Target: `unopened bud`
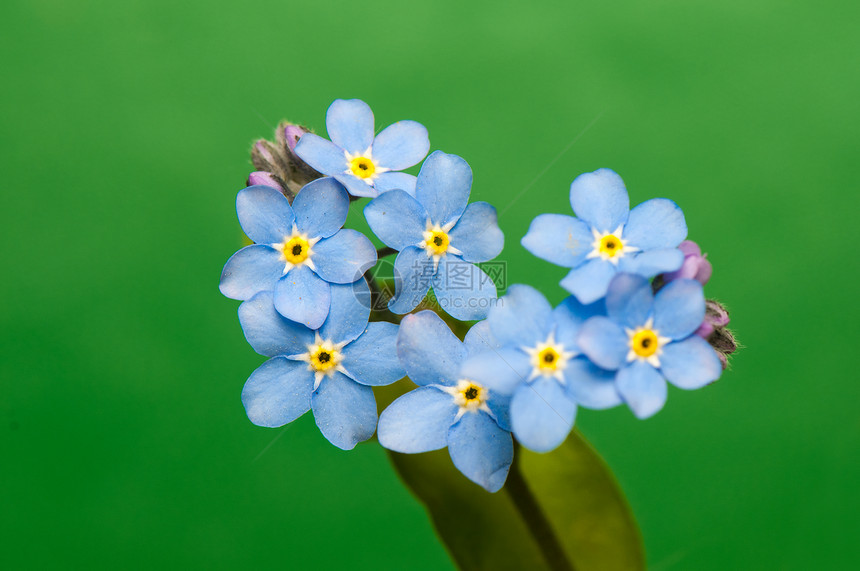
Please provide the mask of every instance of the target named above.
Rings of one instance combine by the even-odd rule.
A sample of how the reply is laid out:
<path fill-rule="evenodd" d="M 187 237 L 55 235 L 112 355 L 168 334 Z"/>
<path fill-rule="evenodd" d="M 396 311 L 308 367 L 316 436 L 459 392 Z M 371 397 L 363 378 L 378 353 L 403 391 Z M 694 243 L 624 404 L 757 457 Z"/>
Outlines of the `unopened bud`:
<path fill-rule="evenodd" d="M 293 152 L 300 137 L 308 131 L 303 127 L 284 122 L 279 125 L 275 132 L 275 143 L 261 138 L 253 144 L 251 152 L 252 163 L 257 171 L 249 175 L 248 182 L 258 181 L 252 184 L 264 184 L 278 189 L 287 197 L 290 202 L 302 187 L 313 180 L 321 178 L 321 174 L 308 165 Z"/>
<path fill-rule="evenodd" d="M 247 184 L 250 186 L 261 185 L 268 186 L 276 189 L 283 193 L 285 189 L 281 182 L 271 173 L 263 171 L 254 171 L 248 177 Z"/>
<path fill-rule="evenodd" d="M 712 267 L 710 263 L 702 253 L 700 247 L 694 241 L 686 240 L 679 245 L 679 249 L 684 253 L 684 260 L 682 266 L 677 270 L 663 275 L 663 284 L 678 279 L 694 279 L 704 285 L 708 282 L 712 274 Z"/>
<path fill-rule="evenodd" d="M 308 132 L 304 128 L 297 125 L 289 124 L 284 126 L 282 131 L 287 145 L 291 153 L 295 154 L 295 147 L 302 135 Z"/>
<path fill-rule="evenodd" d="M 716 328 L 723 327 L 729 324 L 730 319 L 727 310 L 719 303 L 714 300 L 706 300 L 706 306 L 705 317 L 703 323 L 695 333 L 700 336 L 707 339 L 712 334 Z"/>
<path fill-rule="evenodd" d="M 730 321 L 728 312 L 724 306 L 714 300 L 706 300 L 706 307 L 705 318 L 702 324 L 695 333 L 701 337 L 705 338 L 708 342 L 717 352 L 724 369 L 728 366 L 728 356 L 737 350 L 737 342 L 732 332 L 726 327 Z"/>
<path fill-rule="evenodd" d="M 251 156 L 254 167 L 260 171 L 271 172 L 276 172 L 279 166 L 280 161 L 278 155 L 278 148 L 272 143 L 264 139 L 260 139 L 255 142 L 252 148 Z"/>

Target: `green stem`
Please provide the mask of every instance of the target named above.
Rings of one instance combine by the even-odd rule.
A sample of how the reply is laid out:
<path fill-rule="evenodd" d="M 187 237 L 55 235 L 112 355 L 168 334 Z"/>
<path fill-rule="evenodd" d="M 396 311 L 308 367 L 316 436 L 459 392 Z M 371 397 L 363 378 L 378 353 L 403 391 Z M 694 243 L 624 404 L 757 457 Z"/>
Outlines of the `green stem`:
<path fill-rule="evenodd" d="M 379 309 L 375 307 L 376 303 L 381 300 L 384 294 L 376 279 L 372 276 L 370 270 L 364 276 L 368 284 L 371 291 L 371 321 L 386 321 L 394 323 L 400 323 L 402 316 L 393 313 L 386 307 Z"/>
<path fill-rule="evenodd" d="M 513 462 L 504 489 L 509 495 L 513 503 L 539 547 L 550 568 L 554 571 L 575 571 L 575 567 L 568 558 L 547 517 L 528 485 L 520 469 L 519 460 L 520 453 L 519 445 L 515 443 L 516 448 Z"/>

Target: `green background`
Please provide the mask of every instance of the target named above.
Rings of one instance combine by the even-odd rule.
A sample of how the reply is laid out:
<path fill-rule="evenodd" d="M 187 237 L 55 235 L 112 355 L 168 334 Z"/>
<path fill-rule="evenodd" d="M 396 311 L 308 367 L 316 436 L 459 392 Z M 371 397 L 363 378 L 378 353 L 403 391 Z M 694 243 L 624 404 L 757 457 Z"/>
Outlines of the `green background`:
<path fill-rule="evenodd" d="M 696 392 L 671 391 L 664 411 L 640 422 L 625 409 L 580 412 L 577 423 L 615 469 L 642 527 L 651 569 L 856 569 L 860 477 L 857 352 L 856 230 L 860 97 L 857 3 L 760 1 L 556 2 L 221 2 L 5 0 L 0 8 L 2 219 L 0 223 L 0 546 L 6 568 L 451 568 L 421 508 L 406 492 L 375 442 L 346 453 L 327 445 L 309 415 L 281 430 L 251 426 L 238 399 L 243 381 L 262 360 L 245 343 L 235 315 L 237 303 L 219 296 L 217 285 L 221 266 L 241 241 L 233 201 L 249 169 L 247 149 L 284 117 L 324 130 L 324 111 L 332 99 L 358 97 L 372 104 L 379 127 L 407 117 L 427 125 L 433 148 L 462 155 L 474 169 L 473 199 L 490 201 L 499 209 L 510 282 L 531 282 L 559 302 L 562 270 L 530 256 L 518 243 L 533 217 L 542 212 L 569 213 L 568 184 L 577 174 L 608 165 L 624 176 L 634 204 L 657 195 L 671 197 L 683 207 L 691 230 L 716 267 L 707 293 L 726 302 L 743 348 L 719 383 Z"/>

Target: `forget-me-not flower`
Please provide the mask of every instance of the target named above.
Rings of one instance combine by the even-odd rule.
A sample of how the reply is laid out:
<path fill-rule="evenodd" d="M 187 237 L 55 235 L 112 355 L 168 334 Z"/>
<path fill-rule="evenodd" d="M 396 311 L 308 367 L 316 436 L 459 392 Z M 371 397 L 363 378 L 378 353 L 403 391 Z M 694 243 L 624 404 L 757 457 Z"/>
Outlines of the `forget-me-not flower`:
<path fill-rule="evenodd" d="M 490 390 L 511 397 L 510 412 L 512 430 L 518 441 L 526 447 L 537 452 L 549 451 L 561 445 L 574 425 L 577 404 L 596 409 L 610 408 L 623 402 L 613 384 L 613 374 L 598 367 L 582 356 L 576 340 L 582 324 L 590 317 L 604 313 L 603 302 L 584 306 L 571 296 L 554 309 L 540 292 L 530 286 L 517 284 L 510 287 L 507 294 L 490 310 L 487 320 L 493 341 L 500 347 L 494 354 L 487 352 L 477 356 L 469 362 L 464 374 L 484 380 Z"/>
<path fill-rule="evenodd" d="M 341 228 L 345 222 L 350 200 L 343 186 L 334 179 L 325 178 L 310 182 L 299 191 L 291 205 L 282 193 L 268 186 L 254 186 L 243 189 L 237 195 L 237 214 L 243 230 L 255 243 L 238 251 L 228 260 L 221 274 L 220 289 L 225 296 L 246 301 L 261 291 L 274 291 L 274 307 L 285 317 L 313 329 L 319 329 L 329 313 L 332 284 L 350 284 L 357 281 L 377 260 L 376 250 L 368 238 L 354 230 Z"/>
<path fill-rule="evenodd" d="M 647 277 L 676 270 L 681 266 L 685 255 L 677 248 L 687 234 L 687 226 L 682 211 L 673 201 L 662 198 L 651 199 L 630 210 L 628 193 L 620 176 L 611 170 L 605 168 L 578 176 L 571 185 L 570 201 L 577 218 L 556 214 L 542 214 L 535 218 L 522 242 L 523 246 L 537 256 L 558 265 L 572 269 L 561 282 L 561 286 L 577 297 L 583 303 L 588 304 L 598 300 L 605 295 L 610 281 L 617 272 L 635 273 Z"/>
<path fill-rule="evenodd" d="M 695 280 L 683 279 L 672 281 L 654 294 L 648 280 L 638 275 L 620 274 L 611 281 L 606 298 L 607 316 L 593 316 L 582 327 L 578 336 L 578 342 L 584 353 L 596 364 L 603 368 L 616 371 L 615 384 L 619 393 L 638 418 L 646 418 L 658 412 L 663 406 L 667 397 L 666 380 L 681 389 L 696 389 L 716 380 L 721 375 L 722 365 L 715 350 L 702 338 L 694 334 L 702 323 L 705 315 L 705 300 L 701 284 Z"/>
<path fill-rule="evenodd" d="M 379 417 L 378 439 L 385 448 L 404 453 L 420 453 L 447 447 L 454 466 L 470 479 L 492 493 L 503 487 L 513 458 L 513 445 L 507 418 L 508 397 L 495 393 L 477 379 L 465 375 L 461 372 L 471 356 L 488 350 L 489 334 L 484 326 L 475 325 L 461 343 L 437 314 L 427 310 L 405 317 L 401 324 L 397 342 L 398 355 L 408 375 L 419 387 L 396 399 Z"/>
<path fill-rule="evenodd" d="M 365 207 L 365 216 L 373 232 L 388 246 L 399 251 L 394 265 L 395 295 L 388 306 L 394 313 L 406 314 L 422 302 L 431 285 L 441 308 L 457 319 L 468 320 L 483 318 L 496 295 L 495 283 L 474 263 L 487 261 L 500 254 L 505 240 L 498 226 L 495 208 L 485 202 L 468 203 L 472 180 L 472 170 L 460 156 L 435 151 L 424 162 L 418 176 L 414 198 L 405 192 L 394 190 L 382 194 Z"/>
<path fill-rule="evenodd" d="M 373 435 L 377 422 L 376 402 L 371 387 L 391 384 L 405 375 L 396 353 L 397 325 L 385 322 L 368 322 L 370 291 L 363 278 L 352 285 L 331 285 L 331 309 L 328 317 L 319 329 L 315 331 L 286 319 L 274 310 L 272 292 L 261 292 L 239 306 L 239 318 L 246 338 L 256 352 L 271 358 L 251 374 L 242 391 L 242 400 L 249 419 L 257 426 L 278 427 L 293 421 L 312 409 L 317 426 L 330 442 L 341 449 L 350 449 Z"/>
<path fill-rule="evenodd" d="M 430 145 L 426 127 L 414 121 L 399 121 L 386 128 L 374 137 L 374 116 L 369 106 L 359 99 L 345 100 L 338 99 L 332 103 L 326 114 L 326 128 L 331 141 L 311 133 L 303 134 L 295 148 L 295 153 L 310 166 L 327 176 L 334 177 L 346 186 L 350 194 L 355 196 L 372 197 L 391 189 L 400 189 L 412 194 L 415 186 L 415 177 L 400 171 L 417 164 L 427 155 Z"/>

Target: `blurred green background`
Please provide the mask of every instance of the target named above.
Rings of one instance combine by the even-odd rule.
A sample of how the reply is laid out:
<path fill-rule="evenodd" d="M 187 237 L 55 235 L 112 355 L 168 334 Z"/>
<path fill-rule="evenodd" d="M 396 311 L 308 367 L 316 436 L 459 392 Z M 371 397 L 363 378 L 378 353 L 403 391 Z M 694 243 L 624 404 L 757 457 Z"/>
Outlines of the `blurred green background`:
<path fill-rule="evenodd" d="M 606 412 L 581 411 L 577 423 L 616 471 L 642 527 L 651 569 L 852 569 L 860 565 L 858 542 L 860 419 L 858 415 L 856 230 L 860 97 L 856 2 L 701 1 L 617 2 L 283 2 L 5 0 L 0 8 L 2 220 L 0 224 L 0 540 L 5 568 L 452 568 L 420 505 L 405 491 L 375 442 L 347 454 L 327 444 L 308 416 L 282 430 L 251 426 L 238 399 L 243 382 L 262 359 L 246 345 L 235 315 L 237 303 L 219 296 L 220 268 L 241 241 L 233 201 L 249 170 L 248 147 L 284 117 L 324 130 L 324 110 L 335 97 L 362 97 L 374 108 L 378 127 L 409 117 L 428 126 L 432 147 L 465 156 L 475 172 L 473 199 L 491 201 L 500 210 L 510 282 L 533 283 L 559 302 L 562 270 L 534 258 L 518 244 L 534 215 L 568 211 L 568 184 L 577 174 L 608 165 L 624 176 L 634 204 L 657 195 L 671 197 L 684 208 L 689 226 L 716 268 L 706 292 L 726 302 L 743 349 L 719 383 L 696 392 L 671 391 L 667 407 L 653 419 L 638 422 L 624 407 Z"/>

